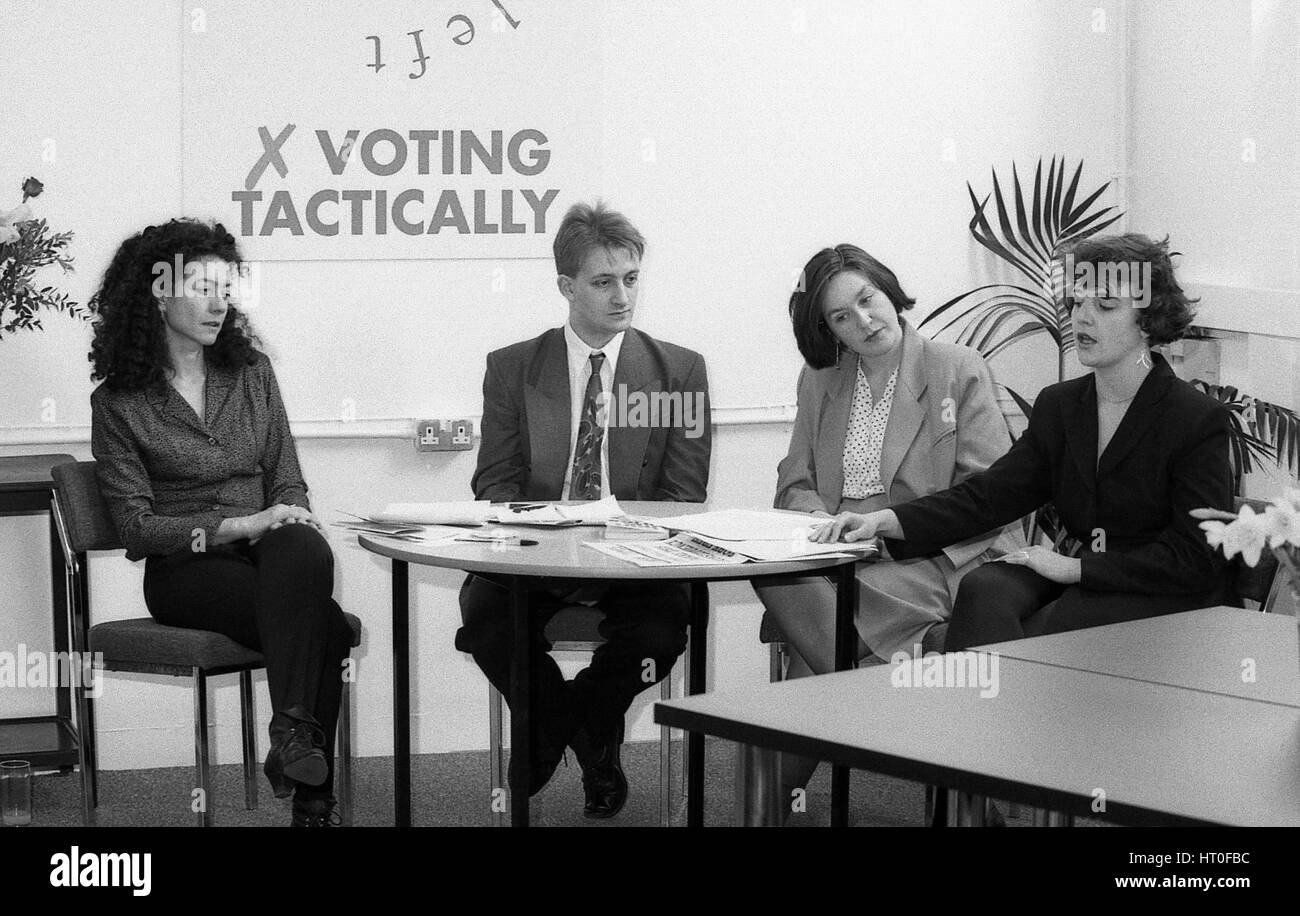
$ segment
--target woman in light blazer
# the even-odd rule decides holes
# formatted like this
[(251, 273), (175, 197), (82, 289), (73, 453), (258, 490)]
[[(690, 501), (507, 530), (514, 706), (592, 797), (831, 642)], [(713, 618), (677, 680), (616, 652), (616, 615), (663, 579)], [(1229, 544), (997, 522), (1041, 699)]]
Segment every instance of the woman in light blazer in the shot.
[[(986, 364), (973, 349), (923, 339), (900, 314), (913, 306), (892, 271), (856, 246), (844, 244), (818, 252), (806, 265), (799, 289), (791, 296), (789, 309), (798, 346), (807, 363), (799, 377), (797, 414), (787, 456), (780, 462), (775, 506), (828, 518), (842, 511), (867, 512), (941, 491), (988, 467), (1009, 449), (1010, 439)], [(937, 552), (906, 560), (885, 559), (858, 567), (859, 598), (856, 618), (859, 657), (891, 658), (896, 652), (917, 653), (929, 629), (949, 617), (960, 579), (985, 559), (1024, 547), (1018, 524), (985, 532)], [(791, 649), (788, 679), (834, 671), (835, 592), (826, 576), (755, 581), (756, 592), (779, 623)], [(787, 788), (805, 785), (816, 763), (785, 757), (782, 777)]]

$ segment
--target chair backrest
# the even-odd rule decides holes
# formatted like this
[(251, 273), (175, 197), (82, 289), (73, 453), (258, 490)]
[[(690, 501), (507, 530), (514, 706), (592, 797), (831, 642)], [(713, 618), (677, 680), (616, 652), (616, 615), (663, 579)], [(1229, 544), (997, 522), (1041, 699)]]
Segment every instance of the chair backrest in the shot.
[[(1232, 561), (1234, 582), (1234, 591), (1237, 597), (1258, 602), (1263, 610), (1269, 610), (1279, 567), (1278, 559), (1267, 548), (1261, 555), (1259, 563), (1254, 567), (1249, 567), (1239, 555)], [(1262, 513), (1269, 503), (1264, 500), (1241, 497), (1236, 497), (1234, 501), (1234, 511), (1239, 512), (1243, 506), (1248, 505), (1257, 513)]]
[(74, 552), (81, 553), (90, 550), (115, 550), (123, 546), (107, 505), (100, 492), (96, 475), (96, 461), (68, 462), (53, 468), (51, 473), (56, 485), (56, 496), (66, 524), (69, 542)]

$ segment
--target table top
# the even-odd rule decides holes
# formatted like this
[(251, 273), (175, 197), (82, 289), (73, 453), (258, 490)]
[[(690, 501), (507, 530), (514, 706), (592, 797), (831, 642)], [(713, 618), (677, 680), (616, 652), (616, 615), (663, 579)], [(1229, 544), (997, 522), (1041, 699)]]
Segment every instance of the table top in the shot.
[(996, 651), (1002, 656), (1174, 686), (1300, 707), (1300, 652), (1296, 618), (1229, 607), (1216, 607), (979, 647), (984, 651)]
[(73, 456), (65, 454), (43, 454), (0, 458), (0, 492), (6, 492), (51, 490), (53, 483), (50, 472), (53, 467), (76, 460)]
[[(534, 527), (501, 525), (539, 543), (534, 546), (458, 543), (429, 545), (362, 534), (357, 537), (361, 547), (381, 555), (410, 563), (499, 575), (603, 579), (722, 580), (809, 573), (858, 562), (858, 557), (700, 566), (640, 567), (583, 545), (587, 541), (603, 541), (603, 528), (592, 526), (547, 529)], [(619, 503), (630, 516), (668, 517), (701, 510), (699, 505), (674, 502), (628, 501)]]
[[(655, 704), (655, 722), (782, 751), (805, 754), (840, 764), (1054, 810), (1134, 824), (1300, 825), (1300, 708), (1083, 671), (1006, 657), (998, 659), (997, 696), (982, 698), (978, 687), (894, 687), (895, 668), (888, 665)], [(1098, 789), (1104, 792), (1105, 811), (1093, 810)]]

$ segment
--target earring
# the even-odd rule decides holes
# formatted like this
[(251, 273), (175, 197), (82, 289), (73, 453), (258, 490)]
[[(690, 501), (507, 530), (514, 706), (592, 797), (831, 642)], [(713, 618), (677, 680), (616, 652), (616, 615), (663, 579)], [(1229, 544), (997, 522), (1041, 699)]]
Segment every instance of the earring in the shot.
[(1151, 368), (1152, 364), (1150, 360), (1148, 351), (1144, 349), (1139, 355), (1137, 362), (1137, 364), (1145, 368)]

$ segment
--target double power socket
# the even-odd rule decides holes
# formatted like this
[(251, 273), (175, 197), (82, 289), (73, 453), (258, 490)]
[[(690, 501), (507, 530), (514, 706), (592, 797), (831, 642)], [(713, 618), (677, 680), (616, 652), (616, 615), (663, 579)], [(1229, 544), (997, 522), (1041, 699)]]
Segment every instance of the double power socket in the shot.
[(452, 420), (421, 420), (417, 422), (415, 438), (416, 449), (421, 452), (434, 451), (467, 450), (472, 449), (473, 435), (473, 422), (467, 419), (456, 419)]

